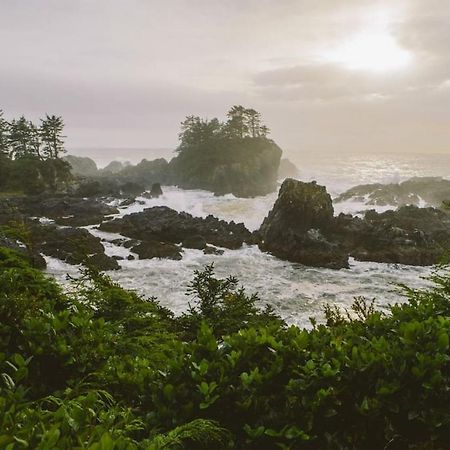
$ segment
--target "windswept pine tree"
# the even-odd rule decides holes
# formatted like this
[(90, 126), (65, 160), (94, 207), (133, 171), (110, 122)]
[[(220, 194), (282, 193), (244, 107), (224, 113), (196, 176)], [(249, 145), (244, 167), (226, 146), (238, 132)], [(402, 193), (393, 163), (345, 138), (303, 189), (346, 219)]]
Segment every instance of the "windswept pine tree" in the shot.
[(261, 114), (255, 110), (253, 109), (246, 109), (245, 112), (245, 116), (247, 124), (247, 128), (250, 134), (250, 136), (254, 138), (260, 135), (261, 121)]
[(15, 119), (10, 123), (8, 141), (9, 154), (13, 159), (17, 159), (29, 156), (33, 153), (32, 142), (32, 130), (29, 123), (23, 115), (19, 119)]
[(44, 157), (52, 159), (60, 157), (61, 154), (65, 152), (63, 131), (64, 125), (62, 117), (46, 115), (46, 119), (41, 119), (40, 136), (42, 144), (42, 150)]
[(248, 129), (246, 113), (247, 111), (243, 106), (239, 105), (235, 105), (229, 110), (227, 114), (228, 120), (226, 124), (226, 128), (230, 135), (234, 137), (242, 138), (247, 135), (249, 129)]
[(187, 116), (185, 120), (181, 123), (181, 131), (179, 134), (180, 144), (176, 151), (181, 152), (186, 148), (204, 143), (210, 143), (214, 140), (241, 139), (250, 138), (267, 137), (270, 131), (266, 125), (262, 125), (261, 114), (253, 109), (247, 109), (240, 105), (235, 105), (228, 111), (227, 116), (228, 120), (224, 123), (215, 118), (210, 120), (201, 118), (193, 115)]
[(181, 131), (179, 134), (180, 144), (177, 150), (179, 152), (206, 143), (210, 142), (214, 139), (219, 138), (223, 135), (223, 124), (221, 124), (217, 118), (210, 120), (200, 118), (199, 116), (186, 116), (186, 120), (181, 123)]

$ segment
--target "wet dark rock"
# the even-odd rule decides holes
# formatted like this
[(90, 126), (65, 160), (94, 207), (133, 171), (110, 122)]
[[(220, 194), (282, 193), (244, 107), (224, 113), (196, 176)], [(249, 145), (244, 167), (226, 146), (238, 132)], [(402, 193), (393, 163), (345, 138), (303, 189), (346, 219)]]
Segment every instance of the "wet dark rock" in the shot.
[(136, 198), (134, 197), (130, 197), (123, 200), (119, 203), (119, 207), (123, 208), (131, 205), (136, 202)]
[(351, 255), (359, 260), (366, 261), (407, 264), (412, 265), (430, 265), (438, 263), (450, 250), (450, 213), (433, 208), (420, 208), (413, 206), (404, 206), (395, 211), (388, 211), (381, 213), (371, 210), (366, 213), (363, 219), (359, 218), (353, 218), (347, 215), (341, 215), (336, 218), (336, 227), (335, 232), (339, 236)]
[(62, 228), (50, 225), (43, 226), (35, 226), (32, 230), (33, 239), (38, 243), (44, 254), (55, 257), (62, 260), (67, 260), (67, 258), (76, 259), (81, 263), (85, 255), (105, 252), (104, 248), (100, 241), (100, 239), (94, 236), (84, 229), (68, 227)]
[(283, 183), (277, 200), (272, 210), (264, 221), (259, 231), (261, 238), (260, 248), (280, 258), (298, 262), (308, 265), (334, 268), (347, 267), (348, 254), (358, 260), (415, 265), (430, 265), (438, 263), (450, 249), (450, 212), (433, 208), (419, 208), (415, 206), (404, 206), (395, 211), (389, 211), (378, 213), (372, 210), (367, 212), (363, 218), (342, 214), (334, 218), (331, 200), (324, 187), (311, 183), (304, 183), (288, 179)]
[(89, 256), (87, 260), (88, 264), (92, 265), (99, 269), (103, 271), (114, 270), (119, 270), (120, 268), (116, 258), (108, 256), (103, 253), (96, 253), (96, 254)]
[(203, 250), (203, 253), (206, 255), (222, 255), (224, 252), (224, 250), (216, 248), (217, 247), (207, 245)]
[[(129, 241), (128, 240), (124, 238), (116, 238), (118, 239), (108, 240), (105, 239), (105, 240), (117, 246), (124, 246), (125, 243)], [(102, 241), (104, 240), (103, 238)]]
[(129, 249), (133, 247), (134, 246), (138, 245), (140, 242), (139, 240), (133, 239), (128, 239), (130, 240), (126, 240), (122, 242), (123, 247)]
[(54, 219), (58, 225), (67, 226), (82, 227), (101, 223), (102, 220), (104, 220), (104, 216), (100, 215), (86, 216), (78, 216), (74, 215), (72, 216), (62, 217)]
[(408, 205), (423, 206), (424, 201), (429, 206), (441, 207), (443, 201), (450, 198), (450, 180), (444, 179), (440, 177), (415, 177), (400, 183), (384, 184), (376, 183), (355, 186), (338, 196), (334, 202), (339, 202), (351, 200), (363, 202), (367, 205), (385, 206), (388, 205), (396, 207)]
[(145, 193), (144, 196), (148, 198), (157, 198), (164, 194), (163, 193), (160, 183), (154, 183), (152, 186), (150, 191)]
[(130, 260), (135, 260), (135, 257), (132, 255), (128, 255), (127, 258), (127, 260), (132, 261)]
[(194, 217), (186, 212), (179, 213), (172, 209), (164, 206), (160, 206), (147, 209), (139, 213), (135, 213), (107, 222), (103, 222), (99, 228), (104, 231), (119, 233), (125, 236), (142, 241), (153, 241), (177, 244), (184, 241), (188, 241), (196, 236), (202, 236), (206, 242), (216, 246), (234, 249), (240, 248), (244, 243), (255, 244), (255, 238), (251, 232), (247, 230), (243, 224), (238, 224), (217, 219), (211, 215), (205, 218)]
[(52, 218), (58, 218), (71, 215), (78, 216), (83, 216), (87, 217), (92, 216), (102, 216), (114, 214), (118, 212), (116, 208), (105, 204), (99, 201), (92, 199), (64, 197), (41, 200), (39, 204), (34, 206), (28, 205), (28, 211), (34, 211), (36, 216), (41, 215)]
[(14, 251), (20, 254), (28, 260), (32, 267), (43, 270), (45, 269), (47, 265), (45, 260), (39, 252), (29, 248), (25, 245), (14, 239), (9, 238), (4, 236), (0, 236), (0, 247), (4, 247)]
[[(106, 216), (118, 213), (117, 208), (108, 205), (98, 200), (92, 199), (65, 196), (51, 197), (51, 198), (40, 196), (30, 196), (28, 197), (15, 198), (9, 200), (9, 209), (13, 208), (17, 213), (27, 217), (46, 217), (55, 220), (55, 222), (61, 225), (74, 226), (84, 226), (100, 223), (103, 219)], [(3, 209), (0, 204), (0, 221)]]
[(190, 236), (183, 240), (182, 245), (182, 246), (186, 248), (197, 249), (202, 250), (206, 248), (207, 244), (207, 243), (204, 237), (199, 235), (192, 235), (194, 236)]
[(31, 233), (34, 244), (37, 250), (48, 256), (54, 257), (70, 264), (91, 264), (95, 266), (100, 270), (113, 270), (119, 268), (117, 261), (105, 254), (100, 239), (94, 236), (85, 229), (81, 228), (64, 227), (60, 227), (53, 225), (42, 225), (35, 223), (31, 228)]
[(177, 260), (181, 260), (182, 256), (180, 251), (180, 247), (176, 245), (163, 242), (153, 241), (149, 240), (141, 243), (132, 248), (131, 251), (139, 256), (139, 259), (165, 258), (170, 259)]
[(326, 234), (333, 228), (333, 208), (331, 198), (327, 192), (325, 187), (318, 185), (314, 182), (306, 183), (291, 179), (286, 179), (281, 186), (278, 197), (272, 209), (264, 220), (259, 231), (261, 237), (260, 248), (280, 258), (307, 265), (331, 268), (348, 268), (348, 256), (344, 249), (336, 242), (330, 241)]
[(278, 224), (280, 225), (287, 224), (291, 227), (295, 227), (298, 231), (305, 232), (311, 228), (324, 229), (329, 228), (332, 224), (334, 212), (331, 197), (327, 192), (325, 187), (318, 185), (314, 182), (306, 183), (292, 179), (286, 179), (281, 186), (278, 197), (271, 211), (261, 227), (261, 232), (266, 233), (271, 230), (265, 230)]

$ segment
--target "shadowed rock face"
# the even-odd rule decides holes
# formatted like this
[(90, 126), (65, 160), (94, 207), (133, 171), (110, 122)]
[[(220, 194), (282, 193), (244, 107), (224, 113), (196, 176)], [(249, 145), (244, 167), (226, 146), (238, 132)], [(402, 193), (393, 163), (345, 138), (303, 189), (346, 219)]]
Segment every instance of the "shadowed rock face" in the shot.
[(49, 225), (43, 226), (36, 223), (30, 226), (32, 237), (35, 242), (36, 249), (48, 256), (51, 256), (64, 261), (70, 264), (78, 264), (87, 263), (96, 267), (100, 270), (115, 270), (120, 268), (117, 262), (114, 258), (107, 256), (104, 252), (104, 248), (99, 238), (94, 236), (85, 229), (68, 227), (61, 228), (53, 225)]
[(131, 251), (135, 253), (139, 256), (139, 259), (164, 258), (176, 260), (182, 260), (181, 250), (178, 246), (173, 244), (155, 241), (145, 241), (131, 248)]
[(181, 153), (170, 161), (169, 167), (170, 179), (171, 184), (175, 184), (184, 189), (204, 189), (213, 192), (217, 195), (224, 195), (230, 193), (238, 197), (252, 197), (266, 194), (275, 191), (277, 184), (278, 172), (282, 151), (271, 139), (262, 138), (246, 138), (235, 141), (231, 140), (215, 143), (214, 148), (206, 148), (200, 152), (188, 151)]
[(333, 225), (333, 208), (331, 198), (325, 187), (317, 185), (315, 182), (307, 183), (291, 179), (286, 179), (281, 186), (278, 197), (273, 208), (263, 222), (259, 231), (261, 239), (260, 246), (261, 250), (267, 251), (280, 258), (308, 265), (333, 268), (341, 268), (348, 267), (348, 256), (338, 243), (329, 241), (326, 235)]
[(279, 191), (278, 197), (273, 208), (269, 213), (262, 225), (260, 232), (268, 234), (278, 230), (276, 225), (287, 225), (297, 231), (305, 232), (313, 228), (320, 229), (329, 227), (332, 222), (334, 213), (331, 197), (327, 192), (325, 187), (318, 185), (314, 182), (306, 183), (292, 179), (286, 179), (283, 183)]
[[(94, 199), (89, 199), (65, 196), (54, 197), (32, 196), (27, 197), (15, 198), (9, 200), (9, 207), (15, 208), (17, 212), (29, 217), (46, 217), (55, 220), (59, 225), (79, 226), (83, 226), (100, 223), (106, 215), (118, 213), (117, 209), (102, 202)], [(2, 205), (0, 203), (0, 210)]]

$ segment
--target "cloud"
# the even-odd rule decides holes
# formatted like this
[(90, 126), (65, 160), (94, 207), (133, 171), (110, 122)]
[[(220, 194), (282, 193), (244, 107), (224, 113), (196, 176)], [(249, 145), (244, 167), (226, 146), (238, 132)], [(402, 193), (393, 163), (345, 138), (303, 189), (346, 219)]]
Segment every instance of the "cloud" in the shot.
[(323, 101), (352, 100), (369, 101), (386, 99), (399, 94), (407, 90), (411, 83), (411, 76), (402, 74), (392, 75), (388, 77), (346, 70), (335, 65), (322, 63), (320, 64), (309, 64), (261, 72), (254, 76), (255, 89), (258, 94), (268, 99), (283, 101)]
[[(437, 151), (450, 151), (450, 127), (444, 125), (448, 116), (450, 68), (450, 0), (379, 0), (348, 0), (341, 2), (298, 0), (193, 0), (188, 2), (153, 0), (28, 0), (24, 2), (1, 0), (0, 5), (0, 39), (3, 43), (0, 76), (0, 106), (8, 116), (23, 114), (35, 119), (47, 112), (64, 115), (70, 145), (159, 146), (176, 145), (179, 122), (187, 115), (221, 116), (230, 105), (239, 103), (260, 109), (276, 140), (284, 147), (364, 151), (390, 150), (417, 151), (424, 148)], [(413, 54), (414, 62), (408, 71), (378, 75), (349, 70), (316, 57), (319, 50), (333, 48), (349, 36), (365, 30), (377, 11), (388, 11), (391, 16), (389, 31), (401, 46)]]

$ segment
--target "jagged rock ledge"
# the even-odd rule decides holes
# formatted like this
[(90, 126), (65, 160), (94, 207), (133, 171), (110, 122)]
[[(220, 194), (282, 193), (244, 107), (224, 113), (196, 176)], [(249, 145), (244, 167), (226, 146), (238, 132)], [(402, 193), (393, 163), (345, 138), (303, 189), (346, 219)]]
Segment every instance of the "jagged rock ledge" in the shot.
[(360, 185), (351, 188), (340, 195), (334, 200), (335, 202), (352, 201), (358, 201), (370, 206), (388, 206), (397, 207), (410, 205), (421, 206), (426, 205), (440, 207), (442, 203), (450, 199), (450, 180), (439, 177), (414, 177), (400, 183), (384, 184), (379, 183)]
[(200, 249), (208, 253), (217, 253), (211, 246), (223, 247), (231, 249), (239, 249), (244, 243), (251, 244), (257, 243), (257, 237), (252, 233), (241, 223), (227, 222), (216, 218), (210, 215), (205, 218), (195, 217), (185, 212), (180, 213), (170, 208), (162, 206), (145, 209), (141, 212), (131, 214), (101, 224), (99, 229), (103, 231), (118, 233), (122, 235), (140, 241), (131, 250), (138, 254), (140, 258), (167, 257), (174, 259), (181, 259), (181, 247)]

